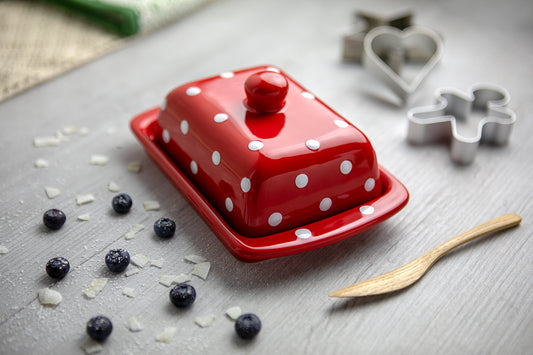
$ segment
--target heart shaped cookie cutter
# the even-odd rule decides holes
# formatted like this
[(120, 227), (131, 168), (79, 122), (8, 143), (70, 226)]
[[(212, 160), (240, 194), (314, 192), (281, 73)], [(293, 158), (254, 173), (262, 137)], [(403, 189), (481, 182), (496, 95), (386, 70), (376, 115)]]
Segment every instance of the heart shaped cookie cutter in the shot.
[[(444, 52), (444, 43), (439, 34), (428, 28), (416, 26), (410, 27), (402, 31), (394, 27), (382, 26), (369, 31), (365, 38), (362, 62), (366, 69), (373, 74), (394, 91), (405, 103), (410, 95), (414, 93), (423, 81), (435, 67), (442, 57)], [(412, 80), (408, 81), (399, 74), (405, 61), (416, 63), (425, 63)]]
[[(512, 127), (516, 120), (516, 115), (512, 110), (506, 107), (511, 98), (504, 88), (490, 84), (476, 84), (470, 88), (469, 93), (465, 94), (453, 88), (441, 88), (436, 91), (436, 104), (432, 106), (419, 107), (409, 110), (407, 114), (409, 121), (407, 139), (411, 144), (422, 144), (443, 142), (450, 142), (451, 148), (450, 153), (452, 161), (458, 164), (466, 165), (472, 163), (480, 143), (484, 142), (495, 145), (504, 145), (508, 143)], [(475, 131), (471, 135), (458, 133), (458, 121), (465, 122), (473, 110), (483, 111), (484, 116), (478, 123)]]

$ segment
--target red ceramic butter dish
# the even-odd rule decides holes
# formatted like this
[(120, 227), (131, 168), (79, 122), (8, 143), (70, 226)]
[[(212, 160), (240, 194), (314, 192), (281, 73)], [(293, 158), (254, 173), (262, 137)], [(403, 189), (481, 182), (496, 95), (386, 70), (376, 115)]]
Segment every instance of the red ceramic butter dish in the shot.
[(388, 172), (378, 165), (374, 150), (365, 135), (309, 92), (277, 68), (263, 66), (229, 73), (189, 83), (176, 88), (169, 93), (161, 106), (141, 114), (132, 120), (131, 127), (151, 157), (177, 188), (189, 201), (222, 242), (234, 256), (243, 261), (256, 261), (298, 253), (327, 245), (354, 235), (383, 221), (397, 212), (407, 203), (408, 193), (404, 186)]

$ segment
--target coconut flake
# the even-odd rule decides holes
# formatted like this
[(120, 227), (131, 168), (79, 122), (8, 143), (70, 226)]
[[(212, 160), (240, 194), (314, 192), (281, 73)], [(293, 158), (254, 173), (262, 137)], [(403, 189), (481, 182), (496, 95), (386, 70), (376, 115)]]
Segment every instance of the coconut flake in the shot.
[(107, 156), (103, 155), (91, 155), (90, 160), (90, 164), (93, 165), (103, 166), (107, 164), (109, 160), (109, 159)]
[(177, 328), (175, 327), (165, 327), (163, 331), (156, 336), (156, 341), (166, 343), (170, 343), (170, 342), (177, 331)]
[(75, 133), (76, 133), (77, 130), (75, 126), (66, 126), (61, 129), (61, 132), (66, 135), (71, 135)]
[(156, 267), (160, 269), (163, 267), (164, 261), (163, 259), (153, 259), (151, 260), (150, 261), (150, 266), (152, 266)]
[(61, 190), (57, 188), (53, 187), (45, 187), (45, 192), (47, 196), (49, 199), (53, 199), (57, 197), (61, 194)]
[(120, 187), (116, 182), (112, 181), (108, 183), (108, 190), (112, 192), (118, 192), (120, 191)]
[(242, 311), (240, 307), (236, 306), (235, 306), (227, 309), (225, 313), (230, 319), (235, 320), (242, 314)]
[(138, 332), (144, 329), (143, 325), (142, 325), (136, 317), (132, 317), (127, 321), (126, 326), (131, 332)]
[(136, 173), (139, 173), (141, 170), (142, 166), (142, 162), (140, 161), (133, 161), (129, 163), (127, 167), (128, 171)]
[(196, 255), (192, 254), (184, 257), (184, 259), (187, 263), (188, 262), (195, 264), (202, 263), (207, 261), (207, 259), (203, 257)]
[(5, 246), (4, 245), (0, 245), (0, 254), (4, 254), (8, 253), (9, 249)]
[(59, 146), (61, 142), (61, 139), (55, 136), (45, 136), (41, 137), (35, 137), (33, 141), (34, 146), (37, 147), (46, 147)]
[(83, 136), (87, 135), (89, 132), (89, 131), (88, 127), (81, 127), (79, 131), (79, 134)]
[(134, 224), (129, 231), (124, 234), (125, 239), (128, 240), (135, 238), (135, 234), (136, 234), (144, 229), (144, 225), (140, 224)]
[(140, 269), (135, 267), (131, 267), (126, 271), (125, 276), (128, 277), (132, 276), (140, 272)]
[(49, 162), (47, 160), (39, 158), (40, 159), (35, 160), (34, 162), (34, 166), (37, 168), (45, 168), (49, 166)]
[(175, 284), (183, 283), (191, 281), (191, 277), (182, 273), (183, 274), (175, 275), (161, 275), (159, 279), (159, 283), (167, 287), (169, 287)]
[(196, 317), (194, 321), (196, 324), (202, 328), (205, 328), (211, 326), (216, 318), (217, 317), (213, 314), (209, 314), (209, 315), (198, 317)]
[(90, 338), (87, 338), (81, 345), (81, 347), (87, 355), (98, 353), (102, 351), (103, 351), (103, 346), (98, 342)]
[(192, 274), (204, 280), (206, 280), (211, 266), (210, 262), (204, 262), (196, 264), (195, 264), (193, 268)]
[(160, 205), (158, 201), (153, 200), (143, 201), (143, 206), (146, 212), (147, 211), (158, 210), (160, 209)]
[(135, 298), (137, 295), (137, 293), (134, 288), (129, 287), (125, 287), (122, 292), (122, 294), (126, 296), (131, 298)]
[(83, 292), (87, 298), (95, 298), (103, 289), (106, 285), (108, 281), (108, 278), (96, 278), (91, 281), (91, 282), (90, 286), (85, 290)]
[(141, 268), (144, 268), (150, 261), (150, 259), (146, 256), (142, 254), (137, 254), (132, 257), (131, 258), (131, 262), (132, 264)]
[(76, 196), (76, 201), (78, 205), (81, 205), (89, 203), (94, 201), (95, 199), (94, 195), (89, 193), (90, 194), (83, 194)]
[(89, 221), (90, 217), (90, 215), (88, 214), (84, 214), (80, 215), (76, 218), (80, 221)]
[(38, 295), (39, 301), (42, 305), (50, 305), (55, 306), (59, 304), (62, 300), (63, 299), (61, 294), (57, 291), (47, 288), (43, 288), (38, 291)]

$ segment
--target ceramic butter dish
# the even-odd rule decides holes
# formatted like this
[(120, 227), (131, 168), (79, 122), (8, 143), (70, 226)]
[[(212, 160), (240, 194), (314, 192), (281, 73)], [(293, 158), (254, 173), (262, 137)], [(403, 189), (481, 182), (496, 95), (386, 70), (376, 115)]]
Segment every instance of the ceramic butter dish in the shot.
[(180, 86), (170, 92), (161, 106), (138, 116), (131, 123), (133, 130), (154, 160), (196, 209), (228, 249), (238, 258), (245, 261), (255, 261), (297, 253), (327, 245), (358, 233), (386, 219), (403, 207), (408, 199), (408, 192), (392, 175), (378, 165), (374, 150), (365, 135), (350, 123), (277, 68), (262, 66), (219, 75)]

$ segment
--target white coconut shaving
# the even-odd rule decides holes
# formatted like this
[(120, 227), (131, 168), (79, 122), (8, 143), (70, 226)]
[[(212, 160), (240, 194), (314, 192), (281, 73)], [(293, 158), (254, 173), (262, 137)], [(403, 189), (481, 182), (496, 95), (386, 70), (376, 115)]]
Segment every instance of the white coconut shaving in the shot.
[(93, 165), (103, 166), (107, 164), (109, 162), (109, 158), (107, 156), (103, 155), (91, 155), (90, 160), (90, 164)]
[(154, 200), (143, 201), (143, 206), (146, 212), (147, 211), (153, 211), (158, 210), (160, 209), (160, 205), (158, 201)]
[(80, 221), (89, 221), (90, 217), (90, 214), (83, 214), (81, 215), (80, 215), (76, 218)]
[(153, 259), (151, 260), (150, 261), (150, 266), (152, 266), (156, 267), (160, 269), (163, 267), (164, 263), (164, 259)]
[(142, 324), (140, 322), (136, 317), (131, 317), (126, 323), (126, 327), (132, 332), (138, 332), (143, 330), (144, 328)]
[(191, 277), (188, 275), (181, 273), (183, 274), (175, 275), (161, 275), (159, 279), (159, 283), (167, 287), (169, 287), (175, 284), (183, 283), (191, 281)]
[(120, 187), (116, 182), (112, 181), (108, 183), (108, 190), (112, 192), (118, 192), (120, 191)]
[(94, 201), (95, 200), (95, 196), (94, 195), (89, 193), (90, 194), (85, 194), (77, 195), (76, 197), (76, 201), (77, 205), (83, 205)]
[(177, 331), (177, 328), (175, 327), (165, 327), (163, 331), (156, 336), (156, 341), (166, 343), (170, 343), (172, 339)]
[(33, 143), (35, 147), (48, 147), (59, 146), (61, 142), (61, 138), (54, 136), (44, 136), (40, 137), (36, 137), (33, 139)]
[(131, 298), (135, 298), (137, 295), (137, 293), (135, 289), (130, 287), (125, 287), (122, 292), (122, 294), (126, 296)]
[(45, 187), (45, 192), (47, 196), (49, 199), (53, 199), (57, 197), (61, 194), (61, 190), (59, 188), (51, 187)]
[(207, 261), (207, 259), (201, 256), (200, 256), (192, 254), (184, 257), (184, 260), (187, 262), (195, 264), (202, 263)]
[(200, 316), (195, 318), (194, 322), (199, 326), (202, 328), (210, 327), (213, 323), (215, 321), (216, 317), (214, 314), (209, 314), (205, 316)]
[(83, 349), (85, 353), (89, 355), (91, 354), (95, 354), (100, 352), (103, 351), (103, 346), (98, 342), (90, 338), (87, 338), (81, 345), (82, 351)]
[(87, 289), (82, 292), (84, 293), (86, 297), (91, 299), (96, 297), (104, 288), (108, 282), (108, 278), (96, 278), (92, 280), (90, 285)]
[(75, 133), (76, 133), (77, 130), (75, 126), (66, 126), (61, 129), (61, 132), (66, 135), (71, 135)]
[(144, 230), (144, 225), (140, 224), (134, 224), (129, 231), (124, 234), (124, 236), (126, 240), (130, 240), (134, 238), (137, 233), (143, 230)]
[(236, 306), (235, 306), (227, 309), (225, 313), (230, 319), (235, 320), (242, 314), (242, 311), (240, 307)]
[(80, 134), (78, 135), (84, 136), (88, 134), (89, 132), (89, 128), (87, 127), (81, 127), (78, 132)]
[(59, 304), (62, 300), (63, 299), (61, 294), (57, 291), (47, 288), (43, 288), (38, 291), (38, 296), (39, 302), (43, 305), (48, 305), (55, 306)]
[(2, 245), (0, 245), (0, 254), (6, 254), (10, 251), (9, 250), (6, 246)]
[(194, 275), (204, 280), (206, 280), (208, 276), (210, 269), (211, 265), (210, 262), (203, 262), (201, 263), (195, 264), (193, 268), (192, 275)]
[(131, 258), (131, 263), (134, 265), (140, 267), (138, 268), (143, 268), (150, 262), (150, 258), (142, 254), (137, 254), (132, 257)]
[(125, 276), (128, 277), (132, 276), (140, 272), (141, 269), (136, 267), (131, 267), (126, 271)]
[(138, 173), (141, 171), (142, 167), (142, 162), (140, 161), (133, 161), (129, 163), (128, 162), (127, 170), (131, 172)]
[(49, 162), (47, 160), (39, 158), (40, 159), (35, 160), (34, 162), (34, 166), (37, 168), (47, 168), (49, 166)]

